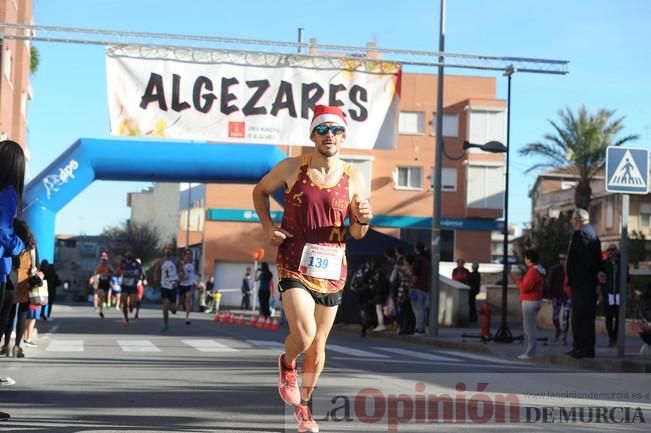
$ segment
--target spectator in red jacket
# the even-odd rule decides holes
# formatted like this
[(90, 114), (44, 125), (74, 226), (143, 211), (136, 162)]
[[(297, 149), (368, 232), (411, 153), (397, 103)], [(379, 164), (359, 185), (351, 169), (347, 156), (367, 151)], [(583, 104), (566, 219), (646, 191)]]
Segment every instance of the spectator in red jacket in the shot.
[(453, 280), (464, 284), (468, 284), (470, 274), (469, 270), (465, 266), (465, 260), (462, 258), (458, 258), (456, 262), (457, 263), (457, 267), (453, 269), (452, 274), (452, 278)]
[(524, 255), (524, 259), (527, 270), (524, 276), (513, 276), (518, 287), (522, 304), (522, 311), (523, 329), (525, 340), (525, 352), (517, 357), (520, 359), (529, 359), (536, 355), (537, 329), (536, 323), (537, 315), (541, 308), (542, 304), (542, 297), (546, 270), (538, 263), (540, 255), (534, 250), (530, 249), (525, 251)]

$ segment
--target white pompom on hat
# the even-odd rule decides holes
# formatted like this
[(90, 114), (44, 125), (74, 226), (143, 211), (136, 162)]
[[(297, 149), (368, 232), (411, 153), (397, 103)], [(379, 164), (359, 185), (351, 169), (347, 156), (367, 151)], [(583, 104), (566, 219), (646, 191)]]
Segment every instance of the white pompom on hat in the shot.
[(314, 109), (314, 115), (310, 125), (310, 132), (311, 134), (315, 127), (323, 123), (330, 122), (339, 125), (343, 127), (347, 127), (347, 123), (344, 114), (338, 107), (332, 106), (320, 105), (316, 105)]

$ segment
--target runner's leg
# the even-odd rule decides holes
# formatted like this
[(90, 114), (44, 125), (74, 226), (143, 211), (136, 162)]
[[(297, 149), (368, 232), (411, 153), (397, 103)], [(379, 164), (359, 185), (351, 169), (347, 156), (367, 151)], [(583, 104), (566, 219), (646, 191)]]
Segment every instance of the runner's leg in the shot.
[(319, 377), (325, 365), (325, 348), (327, 339), (334, 322), (338, 308), (338, 306), (326, 306), (317, 304), (315, 309), (314, 316), (316, 324), (316, 332), (314, 340), (305, 353), (303, 363), (303, 374), (301, 390), (301, 399), (309, 402)]
[(300, 288), (293, 288), (282, 292), (283, 304), (289, 327), (289, 334), (285, 341), (285, 355), (284, 359), (286, 367), (292, 367), (299, 355), (307, 350), (312, 345), (317, 330), (317, 326), (315, 320), (315, 302), (311, 295), (305, 290)]

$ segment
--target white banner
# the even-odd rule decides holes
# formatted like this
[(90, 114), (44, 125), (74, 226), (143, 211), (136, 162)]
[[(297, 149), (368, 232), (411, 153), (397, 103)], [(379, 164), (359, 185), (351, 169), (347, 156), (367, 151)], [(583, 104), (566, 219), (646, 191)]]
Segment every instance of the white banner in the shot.
[(347, 139), (343, 147), (361, 149), (394, 148), (397, 139), (401, 77), (401, 66), (394, 63), (343, 60), (336, 58), (318, 59), (305, 56), (255, 54), (243, 52), (215, 52), (176, 49), (129, 47), (110, 47), (107, 51), (107, 83), (111, 134), (121, 136), (146, 136), (239, 143), (311, 145), (309, 126), (315, 104), (339, 105), (348, 119)]

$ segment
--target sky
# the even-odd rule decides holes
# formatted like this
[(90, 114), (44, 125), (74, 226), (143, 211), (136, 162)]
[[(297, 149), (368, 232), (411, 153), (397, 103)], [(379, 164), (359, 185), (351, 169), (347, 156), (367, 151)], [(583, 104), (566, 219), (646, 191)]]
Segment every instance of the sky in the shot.
[[(517, 150), (553, 131), (548, 121), (557, 119), (557, 111), (566, 106), (575, 110), (584, 104), (591, 112), (601, 108), (615, 109), (618, 116), (626, 116), (624, 134), (638, 134), (641, 138), (632, 145), (646, 147), (651, 144), (651, 59), (649, 44), (651, 40), (651, 0), (446, 0), (446, 52), (566, 60), (570, 62), (568, 75), (517, 74), (512, 78), (510, 192), (509, 221), (518, 224), (529, 223), (531, 212), (528, 194), (536, 175), (523, 172), (537, 160), (519, 156)], [(304, 28), (304, 41), (315, 38), (322, 44), (363, 46), (374, 39), (381, 48), (438, 51), (439, 1), (350, 1), (332, 0), (323, 4), (285, 0), (267, 1), (171, 0), (34, 0), (34, 23), (40, 25), (129, 31), (203, 35), (296, 42), (298, 28)], [(107, 106), (104, 46), (35, 42), (40, 52), (40, 67), (32, 79), (33, 98), (29, 107), (28, 143), (32, 154), (29, 170), (34, 177), (79, 137), (110, 138)], [(129, 218), (126, 194), (143, 189), (151, 184), (130, 182), (95, 182), (58, 213), (55, 233), (78, 234), (99, 234), (104, 227), (117, 224)], [(447, 68), (449, 74), (495, 76), (498, 84), (498, 98), (506, 99), (506, 78), (497, 73)]]

